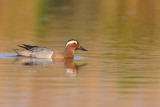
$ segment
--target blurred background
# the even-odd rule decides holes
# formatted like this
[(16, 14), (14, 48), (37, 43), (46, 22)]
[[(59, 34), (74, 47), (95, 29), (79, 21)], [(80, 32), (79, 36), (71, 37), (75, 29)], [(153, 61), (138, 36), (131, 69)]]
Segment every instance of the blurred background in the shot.
[[(0, 0), (0, 106), (3, 107), (56, 107), (95, 107), (99, 106), (104, 107), (125, 107), (159, 107), (160, 93), (160, 1), (156, 0), (84, 0)], [(23, 43), (31, 45), (36, 45), (48, 47), (52, 47), (58, 50), (64, 50), (65, 43), (72, 38), (77, 39), (83, 47), (89, 50), (88, 52), (76, 51), (76, 56), (86, 57), (82, 59), (78, 57), (75, 61), (61, 61), (45, 60), (45, 61), (29, 59), (18, 59), (14, 57), (3, 57), (15, 53), (12, 49)], [(73, 72), (67, 72), (68, 68), (72, 66)]]

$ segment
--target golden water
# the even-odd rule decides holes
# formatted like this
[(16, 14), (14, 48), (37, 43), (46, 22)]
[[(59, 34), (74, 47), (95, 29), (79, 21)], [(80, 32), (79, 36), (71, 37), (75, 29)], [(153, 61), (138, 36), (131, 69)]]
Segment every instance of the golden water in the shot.
[[(156, 0), (152, 0), (148, 1), (144, 0), (139, 1), (135, 0), (122, 1), (102, 0), (67, 0), (60, 1), (56, 0), (26, 0), (1, 0), (0, 3), (0, 106), (3, 107), (83, 107), (139, 107), (159, 107), (160, 103), (160, 29), (160, 5), (159, 7), (160, 1)], [(75, 60), (56, 60), (48, 59), (44, 60), (40, 59), (23, 58), (15, 57), (15, 54), (12, 49), (17, 48), (17, 45), (22, 43), (49, 47), (53, 47), (58, 50), (63, 50), (67, 40), (72, 38), (77, 39), (83, 47), (89, 50), (89, 52), (77, 51)]]

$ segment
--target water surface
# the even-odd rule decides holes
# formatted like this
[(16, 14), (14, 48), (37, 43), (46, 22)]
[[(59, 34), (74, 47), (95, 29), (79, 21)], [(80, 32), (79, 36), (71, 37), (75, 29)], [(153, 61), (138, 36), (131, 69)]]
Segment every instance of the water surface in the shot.
[[(132, 107), (159, 107), (160, 103), (160, 38), (159, 36), (160, 22), (159, 6), (160, 2), (156, 0), (148, 1), (135, 1), (131, 0), (127, 1), (93, 0), (81, 0), (77, 1), (73, 0), (64, 0), (60, 1), (54, 0), (27, 1), (19, 0), (21, 1), (2, 0), (0, 8), (0, 73), (0, 106), (5, 107), (58, 107), (100, 107), (125, 107), (123, 106)], [(35, 45), (49, 47), (53, 47), (58, 50), (64, 50), (65, 43), (72, 38), (77, 39), (83, 47), (89, 50), (88, 52), (78, 51), (75, 52), (76, 56), (74, 60), (63, 60), (41, 59), (21, 57), (16, 57), (15, 52), (11, 49), (19, 48), (16, 46), (23, 43), (31, 45)]]

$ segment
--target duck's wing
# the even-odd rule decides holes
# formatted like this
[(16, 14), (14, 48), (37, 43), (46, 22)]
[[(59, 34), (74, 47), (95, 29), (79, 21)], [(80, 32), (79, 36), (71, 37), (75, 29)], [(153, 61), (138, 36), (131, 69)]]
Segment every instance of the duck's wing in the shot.
[(34, 47), (28, 50), (32, 52), (31, 56), (33, 57), (40, 58), (52, 58), (52, 56), (54, 52), (53, 48), (43, 47)]

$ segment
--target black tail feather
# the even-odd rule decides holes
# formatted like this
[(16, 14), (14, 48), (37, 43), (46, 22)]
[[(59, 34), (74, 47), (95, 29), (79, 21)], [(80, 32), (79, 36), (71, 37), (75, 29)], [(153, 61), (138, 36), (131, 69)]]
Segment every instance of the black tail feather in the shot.
[(23, 44), (22, 45), (24, 46), (18, 45), (16, 45), (27, 50), (31, 49), (32, 48), (36, 47), (38, 46), (34, 46)]

